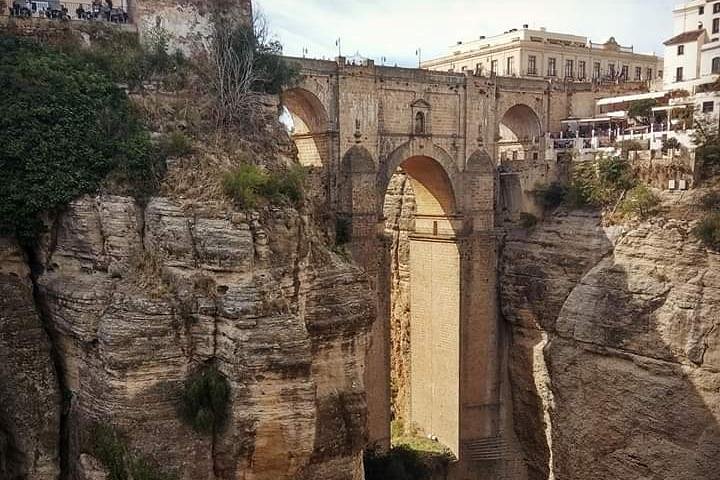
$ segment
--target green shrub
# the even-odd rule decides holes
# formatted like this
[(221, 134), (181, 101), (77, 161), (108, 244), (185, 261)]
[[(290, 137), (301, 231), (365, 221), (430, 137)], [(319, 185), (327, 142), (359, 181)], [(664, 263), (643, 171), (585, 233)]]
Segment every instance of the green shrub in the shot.
[(635, 187), (637, 181), (627, 160), (617, 157), (604, 158), (594, 162), (579, 162), (573, 166), (572, 178), (565, 198), (567, 204), (577, 208), (592, 207), (606, 207), (617, 202), (622, 193)]
[(567, 194), (567, 188), (557, 182), (554, 182), (548, 185), (544, 185), (536, 186), (535, 192), (535, 196), (543, 207), (548, 210), (551, 210), (556, 208), (562, 204)]
[(618, 157), (602, 158), (598, 163), (598, 176), (600, 188), (615, 192), (626, 190), (635, 187), (636, 181), (629, 163), (624, 159)]
[(223, 189), (226, 195), (232, 198), (237, 205), (242, 208), (253, 208), (257, 206), (260, 187), (267, 181), (267, 176), (261, 169), (254, 165), (245, 164), (225, 174), (223, 178)]
[(706, 247), (716, 251), (720, 251), (720, 213), (711, 213), (703, 219), (701, 221), (695, 228), (693, 232), (696, 237), (703, 242)]
[(285, 203), (299, 204), (303, 198), (303, 184), (305, 177), (305, 170), (300, 166), (294, 166), (286, 170), (273, 172), (267, 172), (254, 165), (245, 164), (225, 174), (223, 178), (223, 191), (241, 208), (255, 208), (262, 199), (274, 204)]
[(102, 464), (108, 472), (108, 480), (175, 480), (175, 476), (161, 471), (158, 467), (150, 463), (144, 458), (133, 453), (129, 450), (125, 441), (112, 426), (104, 423), (98, 423), (91, 428), (91, 452)]
[(673, 137), (665, 139), (664, 139), (662, 143), (662, 149), (663, 153), (667, 153), (670, 150), (675, 150), (680, 149), (682, 145), (681, 144), (677, 138)]
[(351, 241), (352, 237), (352, 220), (350, 217), (343, 215), (339, 215), (336, 217), (335, 240), (335, 244), (338, 246), (346, 245)]
[(706, 194), (700, 201), (700, 205), (704, 210), (709, 211), (720, 210), (720, 191), (714, 191)]
[(652, 108), (657, 105), (657, 101), (654, 99), (647, 99), (643, 100), (632, 102), (628, 110), (628, 115), (635, 120), (644, 124), (649, 124), (650, 118), (652, 115)]
[(120, 30), (97, 25), (91, 43), (91, 47), (83, 47), (73, 44), (65, 46), (65, 51), (81, 55), (89, 62), (94, 64), (104, 71), (116, 82), (127, 84), (131, 90), (141, 90), (146, 82), (152, 81), (167, 88), (178, 89), (186, 85), (191, 65), (181, 51), (169, 52), (169, 46), (171, 37), (168, 31), (159, 25), (148, 30), (141, 41), (139, 35), (130, 35)]
[(202, 368), (188, 378), (185, 383), (182, 398), (180, 413), (184, 421), (198, 433), (209, 434), (220, 431), (224, 426), (228, 413), (230, 398), (230, 386), (224, 375), (213, 365), (209, 365)]
[(91, 436), (92, 454), (101, 462), (108, 472), (108, 480), (128, 480), (128, 474), (126, 464), (128, 453), (125, 443), (114, 429), (110, 426), (106, 424), (96, 424), (91, 431)]
[(176, 130), (164, 135), (159, 139), (158, 146), (160, 152), (163, 157), (172, 158), (181, 157), (192, 153), (192, 142), (189, 137), (179, 130)]
[(538, 218), (534, 215), (523, 211), (520, 215), (520, 224), (522, 228), (526, 229), (530, 229), (534, 227), (538, 224)]
[(635, 216), (643, 219), (648, 217), (653, 213), (660, 202), (659, 198), (645, 185), (639, 185), (628, 192), (619, 209), (621, 213), (627, 216)]
[(364, 457), (365, 475), (366, 480), (425, 480), (430, 478), (431, 471), (423, 461), (419, 453), (407, 447), (402, 446), (393, 448), (387, 453), (381, 453), (372, 449), (367, 450)]
[(132, 106), (125, 92), (116, 86), (109, 74), (77, 53), (65, 54), (45, 45), (10, 37), (0, 37), (0, 163), (3, 180), (0, 184), (0, 232), (16, 236), (24, 244), (32, 243), (42, 228), (41, 213), (62, 208), (80, 195), (94, 192), (109, 173), (114, 172), (117, 179), (133, 187), (131, 193), (143, 194), (156, 186), (163, 171), (164, 161), (158, 154), (138, 113)]
[(623, 140), (625, 141), (619, 142), (618, 146), (621, 150), (623, 157), (627, 158), (629, 152), (645, 150), (648, 148), (639, 141), (635, 140)]
[(285, 170), (269, 172), (267, 175), (267, 181), (261, 186), (259, 191), (261, 195), (272, 203), (289, 203), (297, 205), (303, 200), (303, 186), (306, 176), (306, 171), (301, 165), (294, 165)]

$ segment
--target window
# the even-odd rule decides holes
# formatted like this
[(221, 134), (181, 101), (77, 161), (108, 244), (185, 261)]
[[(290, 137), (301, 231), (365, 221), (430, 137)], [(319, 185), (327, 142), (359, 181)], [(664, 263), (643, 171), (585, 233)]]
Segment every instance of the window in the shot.
[(554, 58), (549, 58), (548, 63), (548, 71), (547, 75), (550, 76), (555, 76), (557, 75), (556, 64), (556, 59)]
[(593, 79), (597, 80), (600, 79), (601, 73), (601, 66), (600, 62), (594, 62), (593, 67)]
[(420, 135), (426, 134), (425, 133), (425, 114), (422, 112), (417, 112), (415, 119), (415, 134)]
[(683, 81), (683, 67), (678, 67), (676, 71), (676, 81), (681, 82), (679, 81)]
[(608, 76), (613, 79), (614, 79), (616, 75), (615, 64), (611, 63), (609, 64), (608, 65)]
[(653, 78), (653, 72), (652, 68), (647, 68), (646, 73), (646, 80), (652, 80)]
[(623, 81), (625, 81), (629, 80), (629, 66), (625, 65), (622, 66), (621, 77)]
[(574, 61), (572, 60), (566, 60), (565, 65), (565, 77), (568, 78), (573, 78), (574, 76)]
[(511, 76), (515, 74), (514, 59), (515, 61), (514, 57), (508, 57), (506, 61), (507, 62), (506, 67), (506, 74), (507, 76)]
[(530, 55), (528, 58), (528, 74), (531, 75), (536, 75), (537, 73), (537, 57), (534, 55)]
[(684, 45), (678, 45), (677, 50), (677, 55), (679, 56), (684, 55)]
[(582, 80), (586, 79), (586, 62), (584, 61), (579, 61), (578, 64), (578, 78)]
[(720, 13), (720, 3), (715, 3), (713, 6), (713, 13)]
[(720, 74), (720, 57), (716, 57), (712, 59), (712, 69), (711, 73), (716, 74)]
[(640, 67), (636, 67), (635, 70), (635, 81), (641, 81), (642, 79), (642, 68)]
[(699, 9), (699, 15), (704, 15), (704, 6), (700, 6)]
[(496, 76), (498, 72), (498, 60), (492, 60), (491, 63), (491, 76)]
[[(712, 33), (715, 34), (720, 33), (720, 18), (715, 18), (713, 19), (712, 28)], [(716, 5), (720, 5), (720, 4), (716, 4)]]
[(475, 67), (475, 74), (479, 76), (482, 75), (483, 69), (482, 63), (477, 63)]
[(714, 110), (714, 102), (710, 101), (711, 102), (703, 102), (702, 107), (702, 113), (712, 113)]

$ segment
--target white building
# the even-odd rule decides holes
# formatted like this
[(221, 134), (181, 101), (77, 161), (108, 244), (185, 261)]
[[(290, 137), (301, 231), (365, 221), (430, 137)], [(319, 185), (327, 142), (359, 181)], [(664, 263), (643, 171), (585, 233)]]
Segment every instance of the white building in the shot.
[(666, 49), (665, 56), (665, 89), (684, 89), (692, 93), (697, 85), (713, 82), (720, 73), (720, 1), (706, 0), (694, 0), (677, 5), (673, 11), (673, 37), (665, 42)]
[(593, 43), (587, 37), (553, 32), (549, 32), (543, 28), (535, 30), (524, 25), (522, 29), (513, 29), (500, 35), (467, 42), (459, 42), (451, 48), (448, 55), (421, 63), (422, 67), (433, 70), (458, 72), (467, 71), (482, 75), (512, 76), (580, 81), (650, 81), (662, 76), (663, 60), (652, 54), (637, 54), (632, 47), (620, 46), (613, 37), (603, 43)]

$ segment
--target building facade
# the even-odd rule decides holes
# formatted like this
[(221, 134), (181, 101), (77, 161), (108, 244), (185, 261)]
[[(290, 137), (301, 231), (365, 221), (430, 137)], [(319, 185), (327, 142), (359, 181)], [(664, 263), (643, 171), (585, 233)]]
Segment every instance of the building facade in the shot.
[(524, 25), (522, 29), (513, 29), (500, 35), (456, 44), (446, 56), (424, 62), (421, 67), (433, 70), (455, 72), (469, 71), (480, 75), (554, 79), (574, 81), (650, 81), (662, 76), (664, 60), (652, 54), (641, 54), (634, 52), (634, 48), (622, 46), (612, 37), (606, 42), (601, 44), (590, 42), (586, 37), (552, 32), (545, 29), (533, 30)]
[(666, 71), (664, 76), (666, 89), (684, 89), (691, 91), (698, 85), (714, 81), (720, 73), (720, 1), (702, 0), (692, 0), (678, 5), (673, 11), (673, 37), (665, 42)]

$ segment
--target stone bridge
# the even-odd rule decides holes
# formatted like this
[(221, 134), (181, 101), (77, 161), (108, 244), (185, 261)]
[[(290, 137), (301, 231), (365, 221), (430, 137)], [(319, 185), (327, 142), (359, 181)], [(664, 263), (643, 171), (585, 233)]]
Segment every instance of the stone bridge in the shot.
[(457, 478), (482, 478), (470, 472), (477, 466), (512, 462), (515, 451), (506, 367), (506, 344), (497, 304), (497, 270), (499, 194), (499, 164), (532, 165), (546, 171), (544, 135), (568, 115), (571, 94), (544, 81), (478, 77), (422, 70), (375, 66), (371, 60), (362, 65), (350, 65), (343, 59), (325, 61), (291, 58), (299, 64), (303, 77), (298, 86), (283, 93), (282, 102), (292, 116), (293, 134), (302, 164), (312, 167), (314, 201), (336, 218), (339, 230), (346, 227), (353, 258), (367, 270), (378, 293), (378, 319), (374, 325), (366, 368), (370, 443), (389, 444), (391, 416), (390, 351), (391, 261), (395, 261), (385, 238), (384, 199), (392, 176), (401, 170), (409, 178), (415, 198), (414, 228), (409, 237), (410, 302), (410, 359), (408, 420), (425, 434), (436, 436), (458, 456), (461, 473)]

